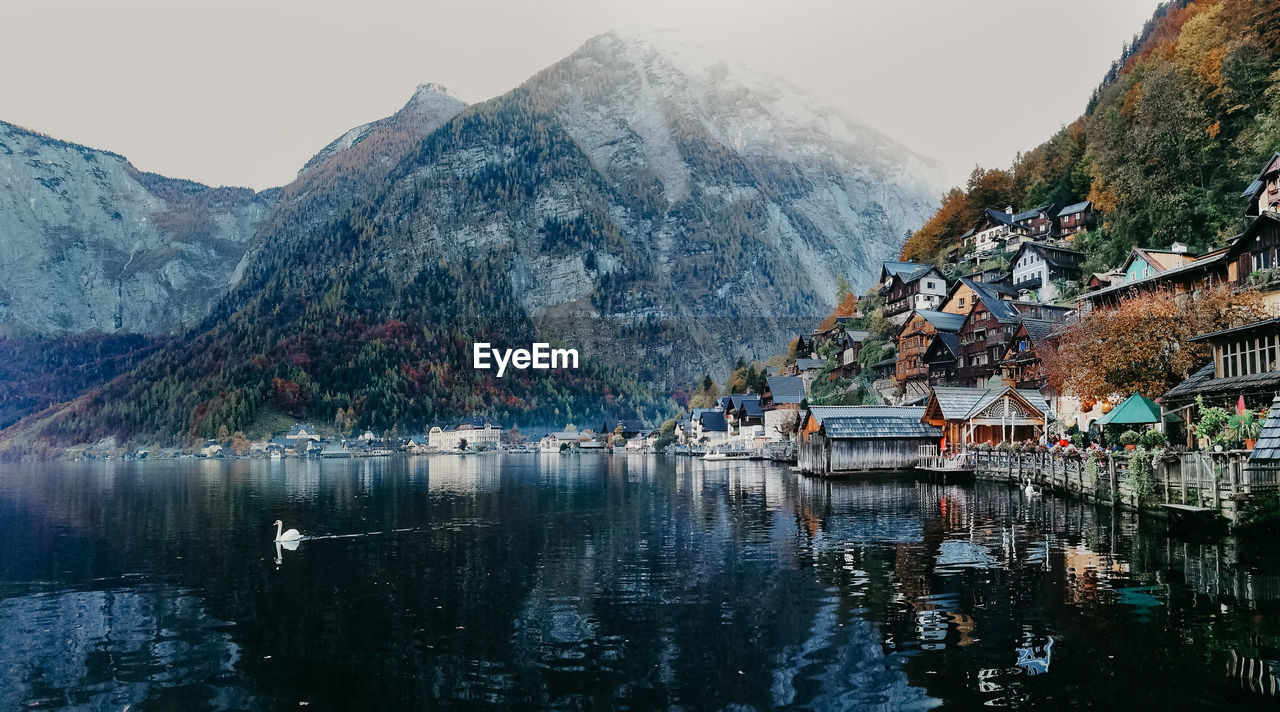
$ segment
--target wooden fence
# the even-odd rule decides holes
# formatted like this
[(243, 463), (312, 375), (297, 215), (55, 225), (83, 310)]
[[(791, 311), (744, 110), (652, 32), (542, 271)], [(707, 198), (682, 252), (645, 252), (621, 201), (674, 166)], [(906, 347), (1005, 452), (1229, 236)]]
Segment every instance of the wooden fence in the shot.
[(1043, 453), (1019, 453), (989, 451), (969, 453), (968, 457), (977, 475), (1039, 486), (1081, 495), (1086, 498), (1136, 507), (1140, 505), (1171, 505), (1234, 512), (1234, 503), (1255, 493), (1280, 489), (1280, 466), (1251, 464), (1245, 451), (1217, 453), (1195, 452), (1167, 456), (1157, 459), (1142, 478), (1131, 472), (1131, 452), (1106, 453), (1090, 467), (1088, 459)]

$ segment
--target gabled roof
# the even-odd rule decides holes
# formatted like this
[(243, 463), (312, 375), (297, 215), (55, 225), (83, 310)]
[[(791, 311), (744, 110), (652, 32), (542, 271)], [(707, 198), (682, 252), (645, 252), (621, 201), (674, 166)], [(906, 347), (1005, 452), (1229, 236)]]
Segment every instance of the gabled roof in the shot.
[(961, 286), (969, 287), (973, 292), (978, 291), (974, 287), (975, 284), (981, 285), (990, 293), (996, 295), (1006, 295), (1012, 297), (1018, 296), (1018, 291), (1009, 287), (1003, 285), (985, 282), (979, 282), (966, 276), (962, 276), (952, 285), (943, 301), (944, 306), (951, 301)]
[(907, 261), (884, 261), (882, 264), (881, 282), (885, 281), (888, 277), (914, 273), (923, 266), (918, 263)]
[(698, 418), (704, 431), (728, 431), (728, 426), (723, 413), (717, 410), (708, 410), (701, 413)]
[(1263, 177), (1271, 170), (1275, 170), (1273, 167), (1280, 158), (1280, 152), (1275, 152), (1264, 164), (1262, 168), (1240, 197), (1245, 198), (1255, 198), (1264, 186)]
[(1036, 217), (1043, 212), (1047, 212), (1053, 207), (1048, 204), (1012, 215), (1015, 222), (1020, 222), (1024, 220), (1028, 220)]
[(1280, 317), (1253, 322), (1232, 328), (1223, 329), (1194, 336), (1187, 340), (1192, 342), (1203, 341), (1211, 341), (1223, 336), (1244, 334), (1256, 330), (1274, 333), (1280, 330)]
[(1085, 257), (1084, 253), (1076, 250), (1034, 242), (1023, 242), (1010, 260), (1011, 264), (1016, 263), (1023, 251), (1032, 250), (1039, 252), (1045, 261), (1052, 266), (1068, 269), (1078, 269)]
[(772, 376), (765, 379), (773, 402), (777, 404), (798, 404), (805, 398), (803, 380), (797, 376)]
[(919, 316), (935, 327), (938, 331), (955, 333), (961, 330), (967, 315), (931, 310), (915, 310), (899, 329), (898, 334), (907, 328), (915, 316)]
[(727, 397), (730, 399), (730, 407), (735, 410), (741, 407), (744, 402), (753, 401), (757, 403), (759, 402), (760, 396), (755, 394), (735, 394)]
[(757, 396), (756, 398), (742, 401), (738, 409), (746, 417), (763, 417), (763, 412), (760, 401)]
[(851, 341), (858, 343), (865, 341), (870, 336), (870, 332), (866, 330), (848, 329), (845, 332), (846, 337)]
[(978, 225), (981, 225), (988, 218), (998, 223), (1013, 227), (1023, 227), (1014, 222), (1014, 216), (1002, 210), (998, 210), (993, 208), (986, 208), (983, 215), (980, 219)]
[(1000, 298), (1002, 291), (992, 289), (991, 285), (962, 278), (962, 281), (967, 281), (969, 286), (986, 309), (1001, 323), (1009, 323), (1016, 322), (1019, 318), (1018, 308), (1011, 302)]
[(1060, 210), (1057, 217), (1061, 217), (1077, 213), (1082, 212), (1092, 207), (1089, 200), (1079, 202), (1069, 205)]
[(827, 359), (817, 358), (797, 358), (795, 364), (798, 370), (803, 371), (815, 369), (820, 369), (826, 366), (828, 362)]
[(1139, 258), (1157, 270), (1158, 273), (1166, 271), (1189, 264), (1200, 258), (1189, 253), (1158, 249), (1134, 247), (1125, 261), (1120, 268), (1122, 272), (1126, 272), (1134, 261)]
[(910, 283), (918, 280), (932, 273), (937, 272), (938, 279), (942, 277), (941, 273), (936, 266), (930, 265), (926, 265), (908, 275), (898, 275), (901, 280), (905, 283)]
[(930, 402), (936, 402), (945, 420), (965, 420), (974, 416), (985, 408), (1011, 391), (1015, 393), (1030, 406), (1048, 418), (1052, 410), (1039, 391), (1028, 389), (1016, 389), (1006, 386), (992, 388), (972, 387), (933, 387)]
[(953, 360), (960, 354), (958, 333), (940, 332), (935, 334), (924, 354), (924, 359), (927, 364), (932, 360), (946, 359)]
[(1029, 318), (1023, 317), (1021, 324), (1021, 328), (1025, 330), (1028, 336), (1036, 345), (1047, 341), (1052, 334), (1058, 327), (1063, 325), (1059, 322), (1042, 319)]
[(825, 407), (817, 406), (813, 408), (839, 408), (820, 417), (811, 408), (811, 416), (818, 420), (826, 436), (831, 438), (852, 439), (916, 438), (925, 439), (941, 437), (941, 429), (922, 422), (924, 407), (880, 406), (841, 406)]

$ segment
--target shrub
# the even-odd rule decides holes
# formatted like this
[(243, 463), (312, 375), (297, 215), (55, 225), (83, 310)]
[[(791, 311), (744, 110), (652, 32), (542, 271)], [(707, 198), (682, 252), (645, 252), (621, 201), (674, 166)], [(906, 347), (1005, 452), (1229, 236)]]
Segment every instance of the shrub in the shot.
[(1126, 430), (1119, 436), (1119, 440), (1122, 445), (1136, 445), (1139, 443), (1140, 437), (1139, 433), (1134, 430)]
[(1140, 443), (1144, 448), (1151, 449), (1155, 449), (1164, 447), (1168, 441), (1164, 433), (1154, 429), (1144, 432), (1140, 437)]

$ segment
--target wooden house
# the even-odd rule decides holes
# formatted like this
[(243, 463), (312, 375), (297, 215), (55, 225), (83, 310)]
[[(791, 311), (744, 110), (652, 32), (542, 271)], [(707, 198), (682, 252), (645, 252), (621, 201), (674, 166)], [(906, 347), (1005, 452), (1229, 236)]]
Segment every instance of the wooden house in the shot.
[(1043, 391), (1047, 385), (1047, 379), (1043, 367), (1043, 358), (1055, 349), (1053, 334), (1062, 324), (1056, 321), (1023, 317), (1019, 324), (999, 366), (1002, 379), (1005, 383), (1019, 389), (1033, 389)]
[(1232, 239), (1224, 259), (1226, 265), (1226, 279), (1239, 290), (1256, 289), (1262, 293), (1265, 307), (1274, 312), (1280, 312), (1280, 213), (1269, 211), (1255, 218), (1243, 233)]
[(1012, 207), (1006, 207), (1004, 211), (989, 208), (985, 209), (967, 239), (973, 251), (972, 255), (979, 258), (1006, 249), (1006, 245), (1011, 236), (1017, 238), (1028, 234), (1027, 228), (1015, 221)]
[(1082, 265), (1086, 256), (1082, 252), (1033, 242), (1027, 242), (1022, 244), (1011, 260), (1011, 287), (1019, 292), (1020, 296), (1034, 301), (1051, 302), (1061, 298), (1056, 281), (1079, 282), (1082, 277)]
[(996, 373), (1021, 320), (1025, 317), (1063, 321), (1071, 309), (1046, 304), (1008, 301), (993, 293), (983, 285), (975, 285), (974, 293), (977, 300), (958, 333), (960, 353), (957, 362), (957, 380), (961, 385), (982, 386)]
[(923, 359), (928, 369), (929, 375), (928, 382), (930, 387), (955, 385), (958, 377), (957, 367), (960, 353), (958, 333), (938, 332), (932, 339), (924, 354)]
[(1013, 301), (1017, 296), (1017, 291), (999, 284), (989, 284), (966, 277), (961, 277), (950, 289), (939, 310), (945, 312), (967, 316), (978, 299), (977, 289), (982, 288), (985, 293), (993, 294), (1002, 299)]
[(1247, 217), (1256, 217), (1280, 209), (1280, 152), (1275, 152), (1267, 161), (1257, 176), (1245, 190), (1241, 197), (1246, 198), (1248, 202), (1245, 212)]
[(1057, 215), (1058, 234), (1070, 242), (1076, 233), (1092, 228), (1096, 222), (1096, 217), (1091, 201), (1085, 200), (1062, 208)]
[(797, 463), (801, 471), (816, 474), (830, 474), (860, 471), (900, 471), (914, 467), (918, 460), (921, 445), (937, 445), (941, 434), (941, 429), (923, 421), (924, 408), (885, 406), (813, 406), (802, 421)]
[[(1247, 406), (1253, 408), (1265, 407), (1280, 389), (1280, 319), (1273, 318), (1238, 327), (1209, 333), (1193, 337), (1192, 342), (1208, 343), (1212, 348), (1212, 357), (1210, 362), (1163, 396), (1165, 406), (1176, 411), (1194, 407), (1197, 396), (1202, 397), (1207, 404), (1234, 406), (1240, 397), (1244, 397)], [(1190, 422), (1186, 413), (1182, 413), (1183, 420)]]
[(895, 366), (895, 378), (906, 396), (927, 394), (929, 378), (929, 367), (924, 358), (925, 354), (935, 335), (941, 332), (957, 334), (965, 322), (965, 316), (945, 312), (929, 310), (916, 310), (906, 321), (897, 333), (897, 356)]
[[(1122, 301), (1141, 294), (1166, 289), (1179, 294), (1188, 293), (1225, 281), (1227, 277), (1227, 258), (1228, 248), (1221, 248), (1197, 257), (1172, 251), (1147, 250), (1136, 247), (1123, 267), (1125, 274), (1123, 283), (1082, 293), (1076, 299), (1079, 309), (1086, 312), (1096, 308), (1113, 307)], [(1162, 269), (1161, 264), (1173, 265)]]
[(915, 271), (908, 274), (894, 274), (884, 283), (879, 292), (884, 301), (883, 313), (886, 318), (900, 325), (911, 311), (923, 309), (936, 309), (945, 297), (947, 292), (946, 280), (939, 269), (931, 265), (922, 265)]
[(1057, 207), (1051, 203), (1018, 213), (1013, 216), (1013, 221), (1025, 229), (1027, 238), (1036, 241), (1046, 241), (1057, 234), (1056, 225), (1056, 215)]
[(1051, 411), (1049, 405), (1036, 390), (1019, 390), (1004, 385), (990, 388), (934, 387), (924, 408), (923, 422), (942, 429), (948, 450), (963, 450), (982, 443), (994, 444), (1043, 439)]

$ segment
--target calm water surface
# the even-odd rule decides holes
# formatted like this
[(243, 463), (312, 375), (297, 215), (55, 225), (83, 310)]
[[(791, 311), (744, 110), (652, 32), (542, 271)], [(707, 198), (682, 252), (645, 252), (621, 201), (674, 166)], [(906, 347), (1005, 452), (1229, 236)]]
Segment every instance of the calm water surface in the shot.
[[(1187, 541), (1156, 522), (995, 485), (809, 480), (770, 464), (588, 454), (394, 458), (347, 461), (208, 461), (45, 464), (0, 467), (0, 709), (292, 709), (913, 709), (1003, 706), (1022, 708), (1221, 709), (1280, 707), (1272, 671), (1280, 654), (1280, 561), (1271, 542)], [(270, 525), (276, 518), (317, 538), (277, 552)]]

